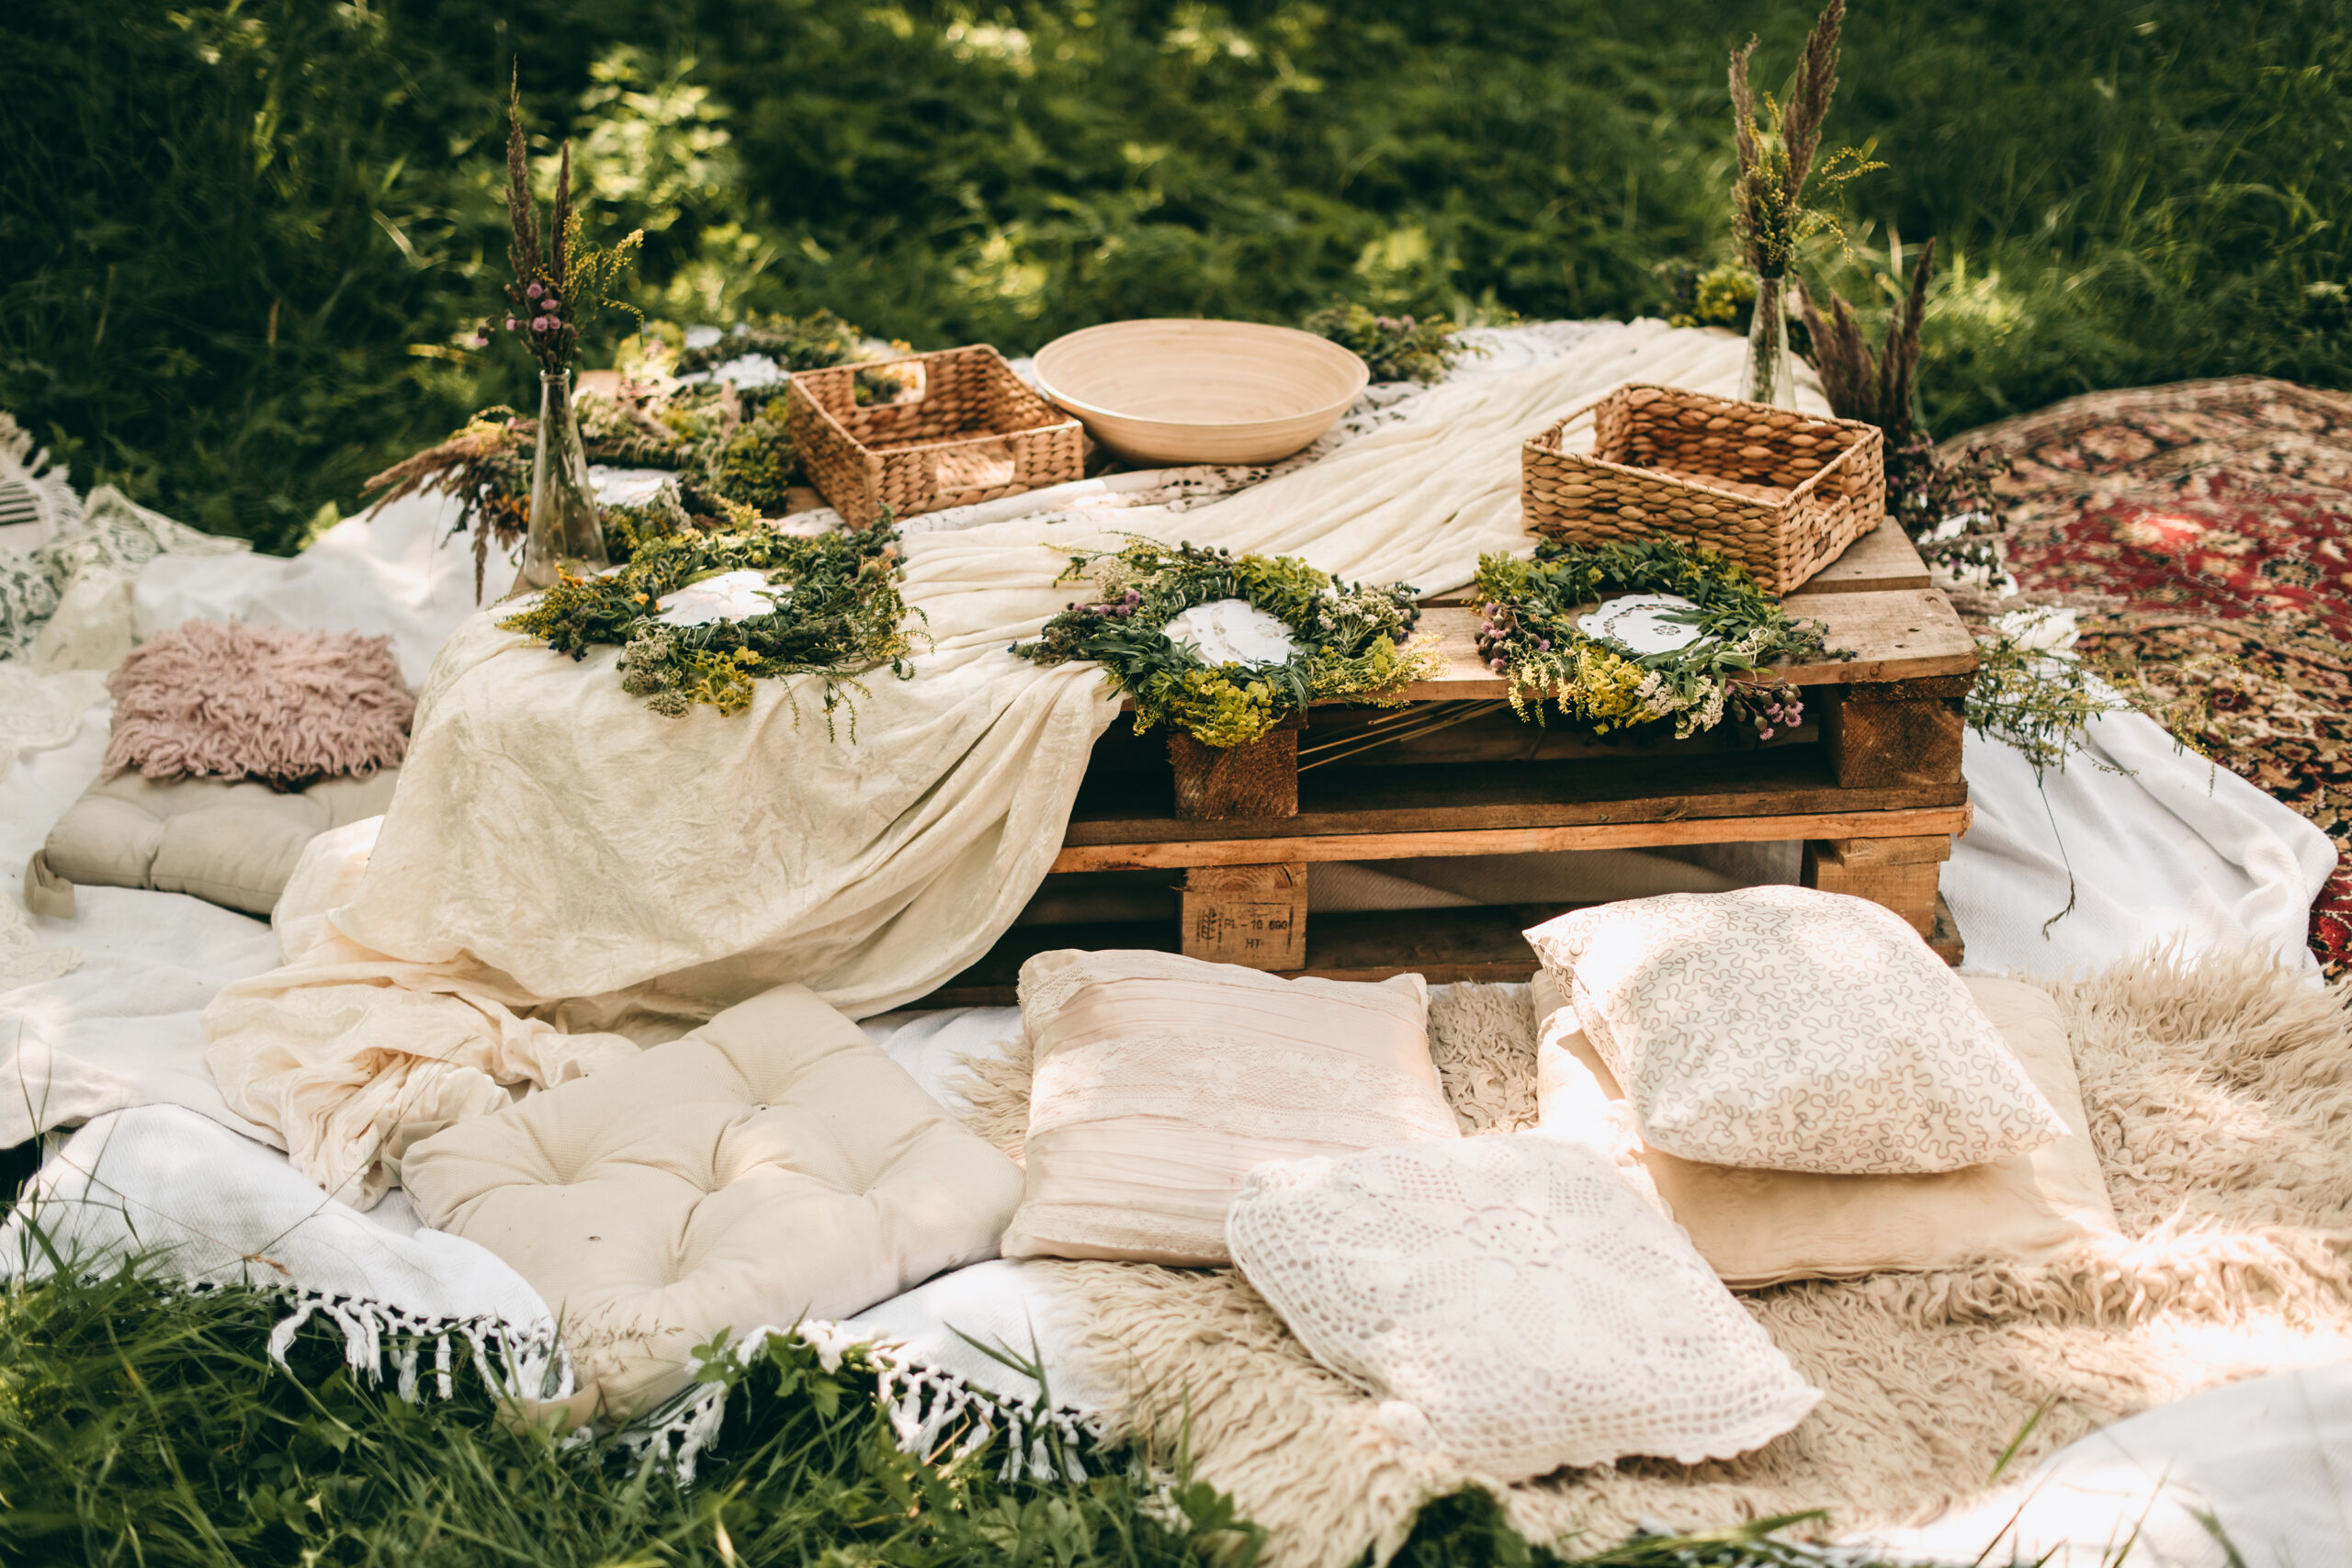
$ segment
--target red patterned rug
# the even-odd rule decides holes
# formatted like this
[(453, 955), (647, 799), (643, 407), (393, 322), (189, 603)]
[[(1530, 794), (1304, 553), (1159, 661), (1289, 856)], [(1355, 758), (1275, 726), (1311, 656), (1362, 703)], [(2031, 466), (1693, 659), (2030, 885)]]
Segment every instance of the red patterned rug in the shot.
[(2008, 564), (2023, 589), (2082, 606), (2083, 646), (2092, 656), (2135, 670), (2157, 690), (2200, 683), (2212, 709), (2199, 739), (2215, 759), (2307, 816), (2339, 845), (2339, 866), (2312, 913), (2310, 943), (2332, 978), (2352, 972), (2352, 400), (2350, 396), (2249, 377), (2089, 395), (1961, 436), (1945, 450), (1988, 445), (2011, 459), (2012, 470), (1996, 487), (2009, 513)]

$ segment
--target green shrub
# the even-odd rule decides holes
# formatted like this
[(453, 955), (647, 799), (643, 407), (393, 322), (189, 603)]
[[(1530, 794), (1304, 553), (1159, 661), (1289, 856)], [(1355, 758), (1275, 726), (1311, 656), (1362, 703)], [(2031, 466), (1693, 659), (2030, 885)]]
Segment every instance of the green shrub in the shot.
[[(79, 482), (108, 477), (178, 516), (286, 548), (323, 502), (356, 504), (358, 479), (527, 386), (511, 345), (475, 352), (461, 335), (492, 304), (503, 251), (494, 197), (501, 94), (518, 54), (533, 125), (571, 133), (594, 223), (647, 231), (639, 305), (673, 321), (826, 310), (922, 348), (988, 340), (1013, 354), (1106, 318), (1201, 313), (1294, 322), (1340, 294), (1380, 315), (1597, 316), (1674, 310), (1661, 262), (1706, 269), (1727, 255), (1727, 48), (1759, 30), (1758, 84), (1777, 83), (1813, 14), (1805, 0), (1699, 0), (1675, 6), (1402, 0), (1012, 0), (991, 6), (788, 0), (210, 1), (167, 10), (150, 0), (21, 0), (0, 11), (0, 400), (74, 460)], [(1849, 189), (1854, 253), (1807, 259), (1865, 300), (1894, 242), (1938, 236), (1947, 269), (1928, 323), (1923, 398), (1939, 433), (2089, 389), (2245, 371), (2352, 383), (2352, 18), (2321, 0), (2087, 0), (2074, 6), (1927, 0), (1854, 15), (1830, 133), (1888, 164)]]

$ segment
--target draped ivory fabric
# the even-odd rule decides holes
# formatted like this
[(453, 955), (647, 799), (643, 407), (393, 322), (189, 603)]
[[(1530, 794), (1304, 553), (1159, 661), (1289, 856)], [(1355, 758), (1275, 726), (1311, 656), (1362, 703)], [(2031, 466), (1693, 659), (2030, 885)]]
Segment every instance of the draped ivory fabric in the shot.
[(462, 998), (480, 1027), (431, 1037), (434, 1071), (479, 1072), (518, 1089), (545, 1084), (499, 1051), (520, 1010), (616, 1027), (640, 1040), (659, 1039), (778, 983), (797, 980), (854, 1018), (916, 999), (979, 957), (1015, 919), (1053, 861), (1092, 743), (1116, 717), (1116, 701), (1091, 663), (1040, 670), (1006, 651), (1075, 596), (1052, 583), (1069, 549), (1115, 544), (1120, 532), (1302, 558), (1352, 581), (1408, 581), (1430, 592), (1467, 583), (1481, 552), (1531, 547), (1519, 522), (1520, 442), (1627, 380), (1733, 391), (1744, 345), (1728, 335), (1642, 321), (1594, 331), (1558, 361), (1435, 389), (1401, 418), (1312, 463), (1211, 506), (1068, 512), (908, 537), (906, 592), (933, 639), (907, 682), (876, 671), (831, 737), (811, 681), (763, 682), (748, 712), (661, 717), (621, 691), (612, 648), (575, 662), (476, 615), (443, 649), (424, 691), (403, 776), (363, 876), (325, 919), (338, 937), (333, 964), (289, 952), (287, 968), (229, 987), (206, 1015), (209, 1062), (233, 1108), (280, 1131), (297, 1167), (324, 1180), (373, 1164), (337, 1108), (356, 1096), (380, 1104), (368, 1124), (390, 1137), (405, 1111), (380, 1080), (413, 1072), (412, 992)]

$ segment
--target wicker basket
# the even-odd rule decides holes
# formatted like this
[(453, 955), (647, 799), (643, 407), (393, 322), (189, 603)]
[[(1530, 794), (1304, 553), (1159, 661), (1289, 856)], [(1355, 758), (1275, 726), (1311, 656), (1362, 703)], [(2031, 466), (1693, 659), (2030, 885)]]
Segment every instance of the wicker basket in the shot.
[(1880, 523), (1886, 510), (1882, 433), (1873, 425), (1657, 386), (1627, 385), (1609, 393), (1594, 409), (1595, 438), (1590, 457), (1562, 450), (1563, 420), (1523, 444), (1521, 499), (1527, 530), (1587, 544), (1665, 535), (1709, 545), (1748, 569), (1768, 593), (1792, 592)]
[(887, 506), (896, 518), (990, 500), (1080, 478), (1082, 474), (1082, 427), (1024, 385), (992, 346), (973, 345), (890, 362), (890, 372), (914, 383), (898, 401), (864, 407), (855, 402), (855, 376), (871, 366), (843, 366), (793, 374), (787, 388), (787, 419), (796, 453), (815, 489), (854, 527), (873, 525)]

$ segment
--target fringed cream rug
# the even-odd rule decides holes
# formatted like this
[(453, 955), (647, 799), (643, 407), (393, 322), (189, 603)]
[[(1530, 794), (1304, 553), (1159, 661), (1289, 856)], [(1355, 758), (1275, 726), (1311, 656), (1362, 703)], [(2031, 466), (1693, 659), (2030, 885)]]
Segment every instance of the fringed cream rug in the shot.
[[(1693, 1467), (1641, 1460), (1504, 1487), (1397, 1440), (1380, 1425), (1374, 1401), (1311, 1360), (1238, 1273), (1097, 1262), (1061, 1263), (1086, 1321), (1072, 1325), (1088, 1373), (1125, 1380), (1135, 1399), (1120, 1430), (1166, 1460), (1180, 1456), (1270, 1531), (1272, 1561), (1283, 1568), (1332, 1568), (1399, 1547), (1423, 1502), (1473, 1485), (1489, 1489), (1522, 1534), (1572, 1550), (1600, 1551), (1652, 1519), (1691, 1530), (1826, 1506), (1825, 1533), (1917, 1521), (1984, 1488), (2007, 1452), (2010, 1476), (2095, 1427), (2192, 1392), (2263, 1372), (2352, 1358), (2352, 1000), (2245, 953), (2187, 961), (2159, 955), (2082, 983), (2049, 986), (2067, 1018), (2091, 1129), (2126, 1243), (2086, 1248), (2055, 1261), (1778, 1287), (1742, 1298), (1800, 1371), (1828, 1396), (1793, 1432), (1741, 1459)], [(1444, 1085), (1466, 1134), (1508, 1133), (1533, 1122), (1534, 1022), (1527, 987), (1461, 985), (1433, 994), (1430, 1024)], [(974, 1125), (1017, 1156), (1026, 1119), (1028, 1063), (1019, 1055), (974, 1066)], [(1492, 1347), (1494, 1377), (1511, 1380), (1513, 1346)]]

